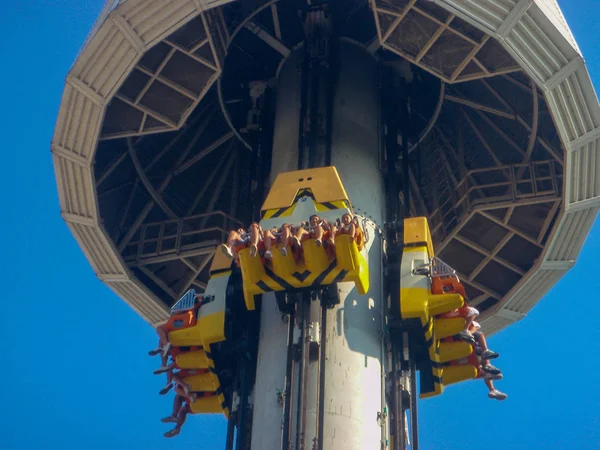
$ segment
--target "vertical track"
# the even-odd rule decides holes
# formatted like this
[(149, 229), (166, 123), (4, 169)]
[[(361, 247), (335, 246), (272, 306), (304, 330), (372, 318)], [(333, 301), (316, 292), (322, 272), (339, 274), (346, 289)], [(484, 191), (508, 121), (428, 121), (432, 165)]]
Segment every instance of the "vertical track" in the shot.
[(289, 316), (288, 325), (288, 343), (286, 369), (285, 394), (284, 404), (283, 431), (281, 450), (290, 450), (291, 446), (290, 437), (291, 439), (292, 428), (291, 413), (293, 405), (292, 401), (294, 380), (294, 353), (293, 349), (294, 345), (293, 339), (295, 315), (294, 307), (292, 308)]
[(317, 450), (323, 450), (324, 432), (325, 384), (326, 344), (327, 316), (327, 307), (323, 304), (321, 305), (320, 332), (320, 346), (319, 375), (318, 405), (317, 426)]
[(415, 352), (413, 344), (409, 340), (409, 362), (410, 384), (410, 412), (411, 428), (410, 432), (411, 436), (411, 450), (418, 450), (419, 446), (418, 433), (418, 418), (417, 395), (416, 376), (417, 376)]
[(393, 450), (400, 450), (400, 445), (403, 440), (401, 435), (400, 426), (400, 416), (402, 413), (402, 399), (400, 394), (399, 396), (398, 369), (398, 358), (396, 349), (392, 349), (392, 368), (391, 373), (392, 395), (392, 431), (394, 436), (393, 443)]
[(246, 424), (248, 387), (247, 386), (247, 358), (244, 357), (241, 364), (240, 375), (242, 381), (240, 391), (240, 402), (238, 412), (238, 431), (236, 443), (236, 450), (245, 450), (245, 443), (247, 435)]
[(310, 295), (303, 292), (299, 309), (301, 310), (300, 321), (301, 333), (300, 356), (300, 362), (298, 382), (298, 404), (296, 422), (296, 450), (304, 450), (305, 442), (306, 420), (306, 412), (307, 382), (309, 355), (309, 345), (308, 326), (310, 319)]
[(235, 419), (230, 416), (228, 420), (227, 426), (226, 443), (225, 450), (233, 450), (235, 433)]

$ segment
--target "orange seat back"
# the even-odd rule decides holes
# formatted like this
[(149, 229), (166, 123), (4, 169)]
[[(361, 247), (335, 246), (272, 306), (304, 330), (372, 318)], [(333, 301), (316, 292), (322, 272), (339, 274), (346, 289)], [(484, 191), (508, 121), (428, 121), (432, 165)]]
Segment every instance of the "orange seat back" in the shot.
[(460, 294), (466, 300), (466, 293), (464, 287), (460, 282), (457, 277), (453, 276), (444, 275), (442, 276), (436, 276), (432, 277), (432, 293), (437, 295), (442, 294)]
[(177, 312), (171, 316), (164, 326), (164, 330), (167, 334), (173, 331), (191, 327), (197, 324), (197, 320), (194, 308), (186, 311)]

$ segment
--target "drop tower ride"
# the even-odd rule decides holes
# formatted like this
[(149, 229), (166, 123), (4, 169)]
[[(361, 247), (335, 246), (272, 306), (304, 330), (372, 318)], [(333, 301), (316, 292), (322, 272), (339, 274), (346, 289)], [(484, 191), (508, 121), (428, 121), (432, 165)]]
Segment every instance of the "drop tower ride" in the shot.
[[(218, 249), (230, 229), (270, 220), (312, 204), (325, 217), (329, 206), (318, 196), (339, 183), (344, 196), (329, 200), (346, 201), (368, 239), (362, 251), (368, 266), (369, 289), (364, 293), (342, 276), (310, 288), (263, 289), (252, 310), (240, 291), (247, 280), (232, 270), (223, 299), (223, 340), (211, 344), (229, 426), (227, 448), (286, 449), (334, 449), (405, 448), (406, 409), (409, 413), (412, 448), (417, 448), (416, 373), (421, 372), (421, 384), (443, 385), (442, 380), (424, 380), (429, 340), (436, 341), (433, 299), (421, 316), (409, 308), (402, 289), (414, 288), (410, 276), (431, 277), (433, 254), (455, 269), (471, 305), (481, 310), (483, 327), (489, 335), (521, 319), (573, 265), (600, 205), (596, 179), (600, 129), (600, 109), (580, 52), (555, 1), (511, 0), (398, 0), (282, 1), (131, 0), (108, 2), (67, 78), (52, 146), (62, 214), (99, 277), (154, 327), (168, 319), (169, 309), (190, 289), (211, 294), (219, 262)], [(299, 175), (286, 181), (312, 193), (269, 214), (265, 205), (290, 173)], [(323, 175), (324, 168), (334, 168), (335, 178)], [(406, 257), (417, 247), (423, 256)], [(418, 333), (410, 320), (422, 320)]]

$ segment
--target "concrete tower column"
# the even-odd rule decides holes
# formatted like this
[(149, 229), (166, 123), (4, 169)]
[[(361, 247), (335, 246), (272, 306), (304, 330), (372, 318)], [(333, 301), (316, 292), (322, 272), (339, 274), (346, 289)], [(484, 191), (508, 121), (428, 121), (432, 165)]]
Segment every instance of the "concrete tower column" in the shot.
[[(370, 289), (364, 297), (358, 294), (353, 283), (338, 283), (341, 304), (327, 312), (325, 382), (323, 444), (323, 450), (380, 450), (381, 430), (377, 421), (377, 413), (382, 410), (381, 400), (383, 355), (381, 341), (383, 296), (382, 289), (382, 248), (380, 239), (373, 226), (368, 225)], [(365, 48), (344, 40), (339, 47), (340, 69), (334, 97), (332, 133), (332, 164), (336, 167), (351, 201), (358, 214), (367, 214), (377, 225), (382, 225), (385, 212), (384, 181), (379, 169), (379, 143), (377, 63)], [(283, 408), (276, 400), (276, 390), (284, 388), (287, 340), (287, 326), (282, 322), (273, 294), (263, 295), (256, 381), (253, 399), (254, 405), (252, 449), (281, 449), (281, 426), (283, 419)], [(275, 128), (273, 148), (272, 178), (281, 172), (297, 170), (302, 50), (298, 49), (290, 55), (281, 68), (278, 79)], [(305, 449), (311, 448), (316, 433), (317, 411), (314, 400), (307, 402)], [(309, 375), (307, 390), (310, 396), (317, 392), (317, 376)]]

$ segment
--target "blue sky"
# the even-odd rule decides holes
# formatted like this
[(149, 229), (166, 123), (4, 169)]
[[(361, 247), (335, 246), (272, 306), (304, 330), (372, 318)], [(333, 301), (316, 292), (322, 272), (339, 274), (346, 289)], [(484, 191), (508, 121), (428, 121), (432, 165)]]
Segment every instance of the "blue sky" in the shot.
[[(165, 378), (151, 375), (157, 361), (146, 356), (146, 351), (156, 343), (154, 331), (98, 280), (60, 216), (53, 167), (49, 148), (65, 77), (102, 6), (103, 0), (13, 0), (3, 2), (0, 18), (1, 85), (3, 89), (0, 127), (5, 164), (0, 165), (0, 197), (4, 203), (0, 231), (5, 238), (0, 274), (3, 291), (0, 309), (8, 342), (1, 354), (0, 449), (113, 449), (224, 448), (225, 420), (220, 416), (190, 417), (180, 437), (169, 441), (161, 437), (167, 427), (158, 421), (171, 410), (171, 398), (156, 395)], [(451, 387), (440, 397), (419, 403), (422, 449), (461, 449), (467, 446), (482, 446), (485, 450), (547, 448), (600, 449), (600, 387), (596, 381), (600, 367), (600, 321), (599, 280), (594, 255), (600, 253), (600, 225), (596, 222), (576, 265), (525, 319), (490, 339), (490, 347), (503, 355), (497, 362), (506, 376), (497, 386), (510, 395), (504, 403), (488, 400), (483, 382), (471, 382)], [(598, 0), (559, 1), (586, 58), (596, 89), (600, 89), (600, 58), (595, 50), (600, 46), (600, 10)]]

